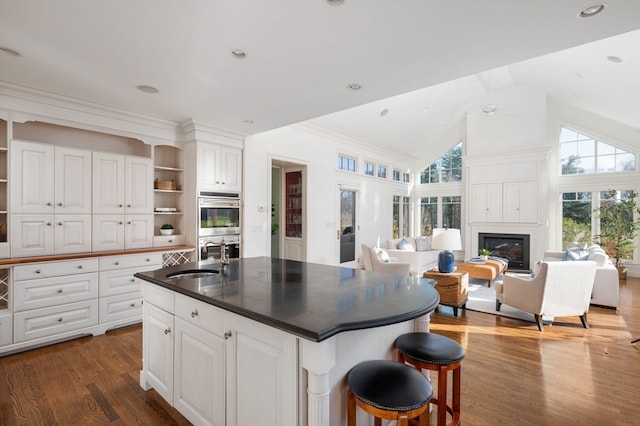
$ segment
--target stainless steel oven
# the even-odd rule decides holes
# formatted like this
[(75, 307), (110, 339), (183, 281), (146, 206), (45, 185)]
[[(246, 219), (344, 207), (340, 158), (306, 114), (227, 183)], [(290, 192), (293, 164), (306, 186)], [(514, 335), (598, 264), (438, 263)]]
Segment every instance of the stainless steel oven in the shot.
[(199, 246), (200, 260), (205, 260), (212, 258), (216, 260), (220, 260), (221, 249), (221, 245), (223, 238), (225, 243), (225, 249), (226, 253), (230, 259), (239, 258), (240, 256), (240, 235), (226, 235), (222, 236), (199, 237)]
[(210, 236), (240, 234), (240, 198), (238, 193), (231, 194), (206, 192), (201, 192), (199, 199), (200, 220), (199, 233), (199, 237)]

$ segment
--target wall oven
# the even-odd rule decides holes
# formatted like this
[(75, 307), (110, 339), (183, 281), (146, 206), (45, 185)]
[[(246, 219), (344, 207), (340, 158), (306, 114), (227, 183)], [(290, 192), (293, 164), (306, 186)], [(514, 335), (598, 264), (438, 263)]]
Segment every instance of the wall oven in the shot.
[(230, 259), (239, 258), (240, 256), (240, 235), (224, 235), (226, 236), (221, 236), (199, 237), (199, 252), (200, 260), (205, 260), (212, 258), (216, 260), (220, 260), (221, 250), (221, 243), (224, 238), (226, 253)]
[(200, 220), (199, 231), (199, 236), (240, 235), (240, 198), (238, 193), (225, 193), (201, 192), (199, 199)]

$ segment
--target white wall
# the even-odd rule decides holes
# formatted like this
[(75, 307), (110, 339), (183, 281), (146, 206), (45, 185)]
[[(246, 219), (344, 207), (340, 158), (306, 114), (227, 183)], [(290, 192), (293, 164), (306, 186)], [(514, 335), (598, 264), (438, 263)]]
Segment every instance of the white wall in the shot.
[[(271, 206), (271, 160), (287, 161), (307, 166), (307, 200), (306, 255), (307, 261), (326, 264), (337, 264), (339, 260), (339, 242), (337, 238), (339, 205), (338, 198), (339, 184), (358, 191), (357, 210), (358, 232), (356, 249), (359, 254), (359, 243), (373, 244), (379, 236), (382, 241), (391, 238), (392, 226), (392, 195), (408, 195), (409, 185), (391, 182), (391, 168), (396, 167), (406, 171), (412, 159), (399, 157), (393, 154), (376, 150), (361, 143), (347, 140), (338, 136), (319, 132), (309, 127), (294, 125), (246, 137), (244, 149), (244, 245), (243, 252), (245, 257), (270, 255), (270, 209), (266, 208), (261, 212), (259, 206)], [(388, 164), (388, 180), (361, 175), (362, 159)], [(358, 159), (358, 172), (354, 174), (337, 171), (337, 154), (349, 155)]]

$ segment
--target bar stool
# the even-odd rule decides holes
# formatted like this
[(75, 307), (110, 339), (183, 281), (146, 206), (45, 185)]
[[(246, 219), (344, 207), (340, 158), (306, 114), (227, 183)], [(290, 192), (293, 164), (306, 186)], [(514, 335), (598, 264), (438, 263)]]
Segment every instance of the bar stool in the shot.
[[(437, 334), (420, 332), (403, 334), (394, 341), (398, 351), (398, 361), (412, 366), (421, 371), (424, 369), (438, 372), (438, 385), (437, 396), (431, 399), (431, 403), (437, 405), (437, 426), (458, 425), (460, 421), (461, 362), (465, 355), (463, 347), (451, 339)], [(453, 372), (452, 393), (452, 400), (451, 405), (447, 405), (447, 383), (449, 370)], [(447, 424), (447, 411), (452, 417), (451, 422)]]
[(424, 375), (417, 370), (399, 362), (388, 360), (373, 360), (362, 362), (353, 367), (348, 374), (347, 379), (349, 388), (348, 395), (348, 426), (356, 426), (356, 406), (360, 407), (366, 412), (375, 417), (375, 426), (381, 426), (381, 419), (396, 420), (398, 426), (408, 426), (408, 419), (420, 416), (421, 426), (427, 426), (429, 417), (420, 415), (427, 411), (432, 393), (432, 386)]

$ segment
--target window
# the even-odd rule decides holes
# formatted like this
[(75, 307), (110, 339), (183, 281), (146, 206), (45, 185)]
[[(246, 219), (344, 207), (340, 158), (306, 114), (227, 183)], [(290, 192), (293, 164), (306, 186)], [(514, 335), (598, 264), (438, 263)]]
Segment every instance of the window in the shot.
[(421, 197), (420, 202), (420, 234), (428, 236), (432, 234), (433, 228), (448, 228), (461, 229), (462, 220), (461, 219), (461, 196), (449, 196), (437, 197)]
[(605, 142), (597, 140), (594, 138), (563, 127), (560, 133), (560, 151), (561, 173), (563, 175), (621, 172), (636, 170), (636, 159), (634, 154), (627, 152)]
[(364, 163), (364, 167), (363, 171), (365, 175), (374, 176), (375, 164), (368, 162), (365, 161)]
[(399, 238), (402, 236), (410, 236), (410, 197), (398, 196), (393, 196), (393, 238)]
[(438, 160), (423, 170), (420, 174), (420, 183), (423, 184), (453, 182), (457, 182), (462, 181), (462, 141), (446, 153)]
[(385, 166), (379, 165), (378, 168), (377, 176), (380, 178), (386, 179), (387, 177), (387, 167)]
[(403, 172), (402, 177), (402, 181), (405, 183), (410, 183), (410, 174), (405, 172)]
[(338, 158), (338, 169), (347, 171), (351, 172), (355, 172), (356, 170), (356, 160), (352, 158), (347, 156), (339, 155)]
[(401, 179), (402, 172), (401, 171), (397, 169), (393, 169), (392, 176), (392, 180), (395, 181), (400, 181)]

